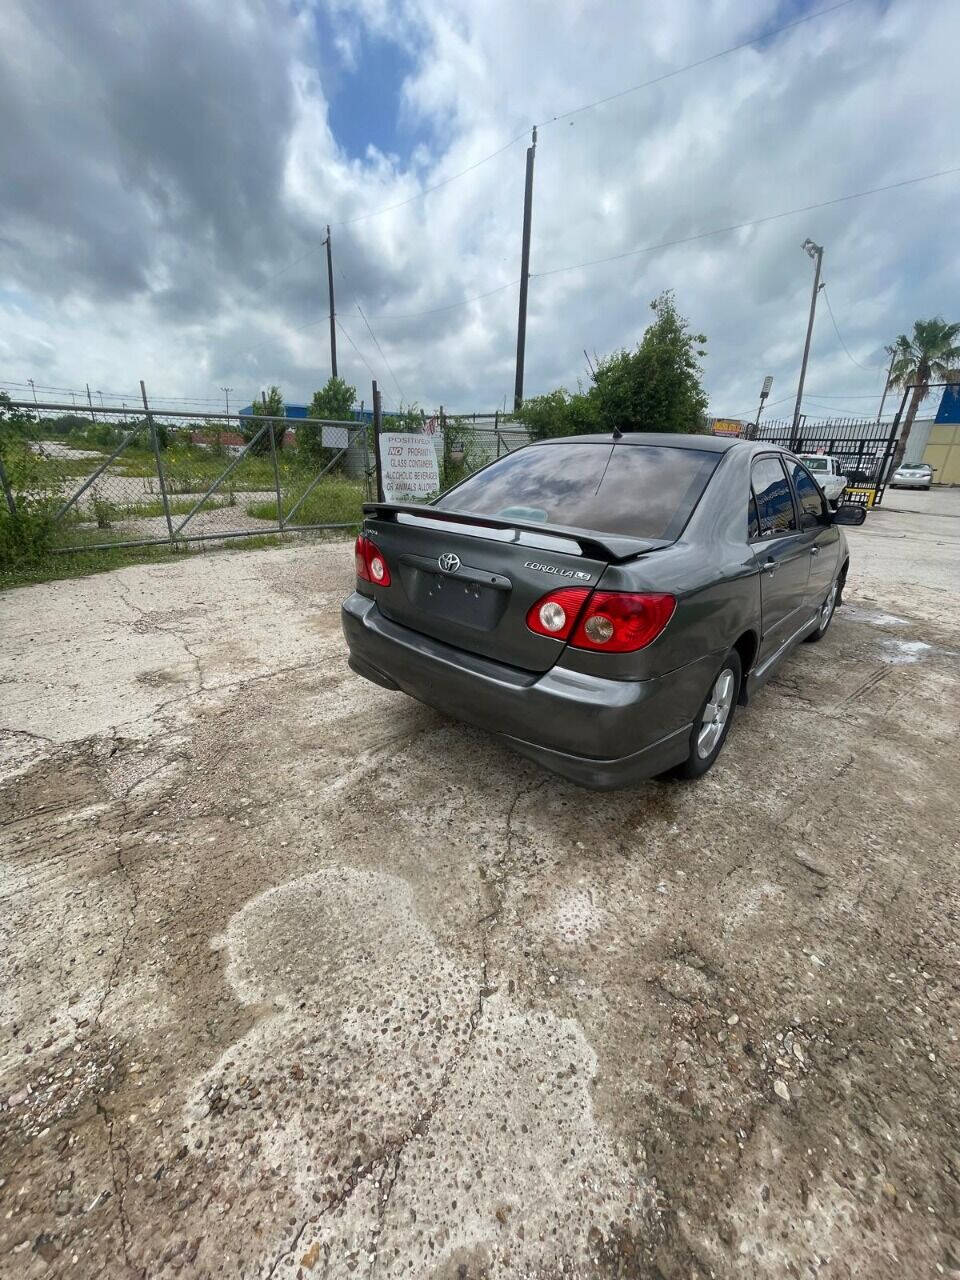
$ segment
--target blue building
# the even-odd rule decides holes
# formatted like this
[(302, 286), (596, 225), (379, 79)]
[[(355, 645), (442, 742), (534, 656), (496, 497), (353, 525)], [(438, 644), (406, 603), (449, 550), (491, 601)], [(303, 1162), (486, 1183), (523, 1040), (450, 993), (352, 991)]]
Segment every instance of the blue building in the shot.
[[(289, 419), (305, 419), (309, 417), (309, 405), (285, 403), (284, 407), (285, 417)], [(368, 409), (361, 410), (356, 409), (351, 412), (351, 418), (356, 421), (372, 422), (373, 417), (372, 410)], [(237, 411), (240, 417), (254, 417), (253, 403)], [(392, 415), (384, 412), (384, 419)]]

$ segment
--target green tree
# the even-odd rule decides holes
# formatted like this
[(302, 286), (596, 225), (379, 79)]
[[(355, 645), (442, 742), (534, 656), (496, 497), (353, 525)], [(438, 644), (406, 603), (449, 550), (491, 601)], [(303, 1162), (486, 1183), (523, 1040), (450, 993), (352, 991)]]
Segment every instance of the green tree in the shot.
[[(324, 387), (314, 393), (309, 409), (309, 417), (340, 422), (352, 420), (353, 407), (356, 401), (356, 389), (340, 378), (331, 376)], [(308, 422), (297, 427), (297, 449), (316, 462), (328, 462), (334, 455), (335, 451), (322, 445), (322, 428), (317, 424)]]
[[(262, 425), (256, 419), (266, 417), (285, 418), (285, 406), (280, 388), (276, 385), (271, 385), (264, 398), (254, 398), (252, 409), (253, 419), (241, 418), (241, 431), (246, 441), (250, 442)], [(270, 432), (266, 431), (251, 448), (251, 454), (262, 455), (270, 453)], [(274, 433), (277, 449), (282, 448), (285, 428), (285, 422), (275, 422)]]
[(886, 350), (893, 358), (890, 377), (890, 384), (904, 388), (913, 387), (899, 439), (892, 458), (891, 470), (896, 469), (902, 462), (914, 422), (921, 403), (929, 392), (931, 381), (956, 381), (960, 372), (960, 323), (948, 324), (940, 316), (927, 320), (919, 320), (914, 323), (912, 338), (902, 333)]
[(580, 391), (572, 395), (562, 388), (552, 392), (524, 401), (521, 414), (522, 420), (532, 438), (536, 440), (559, 436), (595, 432), (601, 430), (598, 411), (598, 404), (592, 390), (586, 394)]
[(708, 401), (702, 386), (701, 358), (705, 355), (706, 335), (691, 332), (687, 320), (678, 313), (671, 291), (664, 291), (650, 304), (655, 316), (634, 352), (622, 349), (599, 361), (589, 390), (571, 395), (564, 388), (524, 402), (519, 416), (534, 439), (573, 434), (611, 431), (698, 432)]
[(352, 419), (352, 412), (356, 399), (356, 388), (347, 384), (342, 378), (331, 376), (323, 388), (314, 393), (310, 407), (310, 416), (331, 421), (347, 421)]
[(607, 430), (691, 433), (698, 430), (707, 405), (707, 398), (702, 386), (701, 360), (705, 353), (706, 335), (691, 332), (687, 320), (677, 312), (672, 291), (666, 290), (650, 303), (656, 319), (648, 327), (635, 351), (622, 350), (600, 361), (595, 372), (593, 394), (602, 429)]

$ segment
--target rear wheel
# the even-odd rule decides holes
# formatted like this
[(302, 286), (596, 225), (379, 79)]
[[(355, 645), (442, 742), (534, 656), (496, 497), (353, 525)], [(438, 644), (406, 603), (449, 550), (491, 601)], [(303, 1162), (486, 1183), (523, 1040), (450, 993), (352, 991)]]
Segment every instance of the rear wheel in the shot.
[(807, 642), (816, 642), (822, 639), (826, 633), (834, 615), (842, 589), (842, 575), (838, 575), (833, 582), (827, 595), (820, 608), (817, 628), (806, 637)]
[(732, 649), (725, 657), (695, 720), (691, 731), (689, 756), (673, 772), (673, 776), (683, 779), (692, 779), (702, 776), (711, 768), (721, 751), (732, 722), (742, 679), (742, 665), (738, 652)]

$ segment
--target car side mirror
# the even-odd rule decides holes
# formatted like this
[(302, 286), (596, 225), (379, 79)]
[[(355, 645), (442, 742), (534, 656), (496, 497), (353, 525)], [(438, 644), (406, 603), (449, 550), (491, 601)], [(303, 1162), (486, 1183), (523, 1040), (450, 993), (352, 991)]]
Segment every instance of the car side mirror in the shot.
[(833, 523), (842, 525), (859, 526), (865, 522), (867, 514), (866, 506), (856, 503), (841, 503), (837, 508), (833, 517)]

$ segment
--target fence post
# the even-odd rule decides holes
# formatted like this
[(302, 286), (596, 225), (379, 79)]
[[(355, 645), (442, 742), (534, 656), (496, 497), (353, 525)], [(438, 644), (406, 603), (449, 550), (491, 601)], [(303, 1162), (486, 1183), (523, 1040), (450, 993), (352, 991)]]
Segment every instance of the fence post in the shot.
[(0, 455), (0, 484), (2, 486), (7, 505), (11, 514), (16, 518), (17, 512), (16, 504), (3, 464), (2, 455)]
[(383, 483), (382, 470), (381, 443), (380, 439), (382, 420), (382, 410), (381, 397), (377, 382), (373, 380), (372, 386), (373, 404), (373, 417), (377, 502), (385, 502)]
[(371, 500), (371, 473), (367, 429), (367, 425), (363, 416), (363, 405), (361, 401), (361, 416), (359, 424), (359, 438), (362, 443), (362, 448), (364, 483), (364, 500)]
[(282, 533), (284, 529), (284, 519), (282, 507), (282, 496), (275, 433), (275, 422), (271, 418), (269, 426), (272, 461), (274, 474), (277, 505), (277, 512), (278, 530)]
[(174, 535), (166, 486), (161, 462), (159, 446), (153, 417), (149, 409), (144, 382), (141, 378), (140, 382), (141, 392), (145, 415), (148, 425), (154, 455), (162, 501), (171, 547), (175, 545)]

